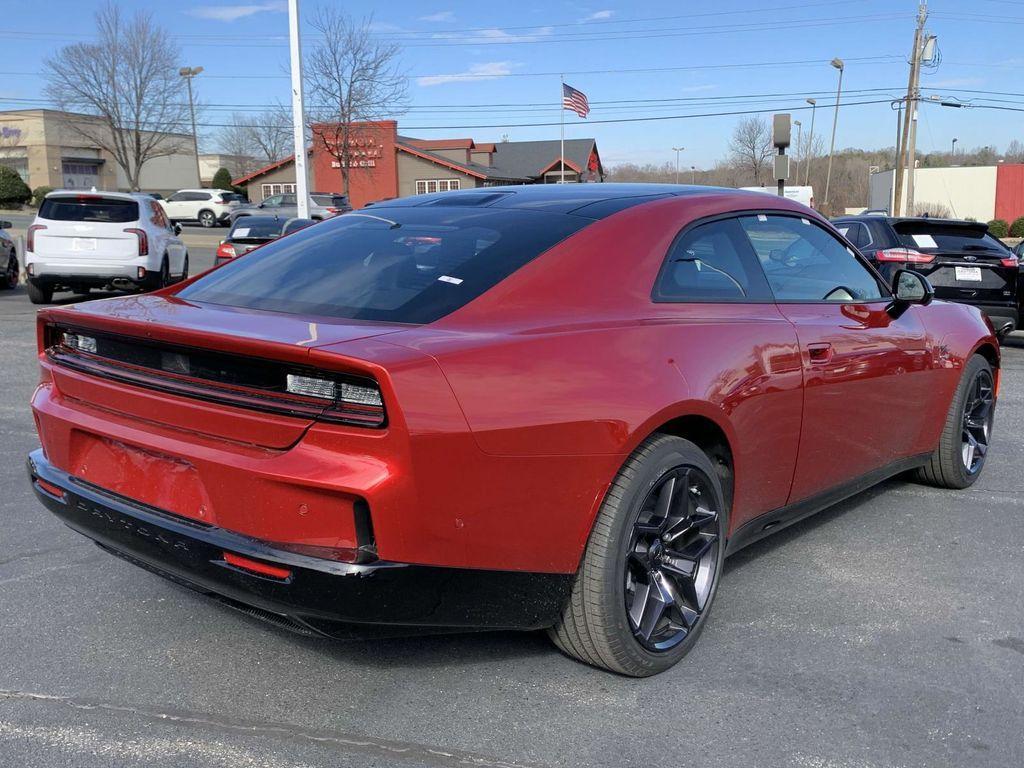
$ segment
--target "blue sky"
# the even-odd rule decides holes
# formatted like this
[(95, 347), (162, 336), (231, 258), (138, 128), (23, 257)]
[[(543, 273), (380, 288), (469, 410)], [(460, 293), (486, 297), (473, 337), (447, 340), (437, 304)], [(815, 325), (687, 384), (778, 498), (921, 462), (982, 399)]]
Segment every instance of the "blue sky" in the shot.
[[(484, 2), (455, 0), (365, 0), (343, 6), (372, 17), (378, 34), (403, 43), (402, 66), (410, 75), (411, 110), (398, 120), (408, 135), (443, 137), (470, 136), (480, 141), (558, 138), (559, 73), (588, 96), (594, 108), (588, 121), (566, 112), (566, 137), (596, 136), (605, 165), (623, 161), (658, 162), (674, 159), (673, 146), (684, 146), (683, 166), (706, 167), (724, 155), (736, 115), (603, 124), (600, 120), (766, 109), (777, 112), (804, 105), (804, 96), (817, 96), (820, 105), (833, 99), (837, 72), (827, 64), (834, 55), (846, 59), (843, 102), (884, 101), (842, 108), (836, 145), (872, 148), (893, 145), (896, 119), (887, 101), (905, 91), (916, 0), (783, 0), (765, 5), (754, 0), (721, 0), (715, 4), (649, 1), (642, 4), (613, 0)], [(282, 0), (138, 0), (121, 5), (149, 9), (172, 31), (182, 49), (182, 63), (206, 68), (195, 82), (201, 100), (210, 106), (201, 117), (207, 148), (229, 108), (215, 105), (261, 105), (287, 100), (287, 14)], [(1018, 74), (1024, 58), (1017, 50), (1024, 25), (1024, 3), (1016, 0), (933, 0), (928, 30), (938, 36), (943, 63), (923, 76), (925, 92), (1003, 107), (1024, 108), (1024, 92)], [(95, 0), (0, 1), (0, 110), (39, 103), (41, 61), (62, 45), (89, 36)], [(933, 104), (923, 108), (918, 142), (921, 150), (946, 149), (955, 136), (961, 149), (989, 143), (1003, 149), (1012, 138), (1024, 138), (1024, 112), (945, 108)], [(831, 110), (818, 108), (815, 131), (824, 137), (831, 128)], [(324, 4), (303, 0), (303, 16), (310, 19)], [(811, 113), (793, 113), (809, 130)], [(536, 122), (557, 123), (553, 126), (525, 127)]]

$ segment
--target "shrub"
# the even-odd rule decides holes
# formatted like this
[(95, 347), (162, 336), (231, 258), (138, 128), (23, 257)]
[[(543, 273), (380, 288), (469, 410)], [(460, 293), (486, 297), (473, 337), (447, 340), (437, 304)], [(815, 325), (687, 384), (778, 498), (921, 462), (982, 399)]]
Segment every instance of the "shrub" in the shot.
[(1014, 237), (1024, 237), (1024, 216), (1015, 219), (1009, 227), (1009, 236)]
[(5, 166), (0, 166), (0, 206), (8, 206), (24, 204), (30, 201), (32, 197), (32, 192), (18, 174), (13, 170)]
[(212, 188), (226, 190), (233, 190), (231, 173), (227, 169), (222, 167), (217, 170), (213, 177), (211, 184)]
[(41, 206), (42, 202), (46, 195), (54, 189), (53, 187), (44, 185), (36, 188), (32, 193), (32, 202), (35, 207)]
[(988, 222), (988, 231), (993, 237), (1000, 238), (1004, 238), (1008, 236), (1009, 232), (1009, 227), (1006, 221), (1001, 219), (995, 219)]

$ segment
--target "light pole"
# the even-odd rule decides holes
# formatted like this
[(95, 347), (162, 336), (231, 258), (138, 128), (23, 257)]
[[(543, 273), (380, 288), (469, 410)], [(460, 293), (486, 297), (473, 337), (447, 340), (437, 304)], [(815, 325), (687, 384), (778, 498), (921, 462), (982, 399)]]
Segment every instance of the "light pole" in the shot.
[(824, 200), (824, 205), (827, 210), (829, 204), (830, 180), (834, 154), (835, 138), (841, 94), (842, 81), (844, 70), (844, 63), (840, 58), (835, 58), (829, 63), (839, 71), (838, 83), (832, 130)]
[(675, 151), (676, 155), (675, 179), (675, 183), (679, 185), (680, 161), (680, 153), (685, 150), (685, 147), (672, 147), (673, 151)]
[(809, 181), (810, 164), (810, 154), (812, 150), (814, 134), (814, 130), (816, 111), (816, 99), (810, 98), (805, 100), (812, 108), (812, 118), (808, 142), (806, 150), (806, 165), (804, 186), (808, 185)]
[(796, 180), (797, 185), (799, 185), (799, 171), (800, 153), (802, 130), (802, 123), (798, 120), (794, 120), (793, 123), (797, 128), (798, 133), (796, 145), (795, 162), (795, 168), (794, 177)]
[(179, 69), (179, 75), (185, 78), (187, 83), (189, 103), (194, 149), (196, 159), (197, 183), (201, 185), (201, 173), (199, 160), (198, 143), (192, 85), (192, 78), (198, 75), (203, 71), (203, 67), (183, 67)]
[(696, 168), (695, 166), (691, 166), (691, 185), (695, 185), (695, 178)]
[(956, 152), (955, 148), (957, 141), (958, 143), (958, 138), (953, 137), (951, 147), (951, 165), (955, 160), (955, 152)]

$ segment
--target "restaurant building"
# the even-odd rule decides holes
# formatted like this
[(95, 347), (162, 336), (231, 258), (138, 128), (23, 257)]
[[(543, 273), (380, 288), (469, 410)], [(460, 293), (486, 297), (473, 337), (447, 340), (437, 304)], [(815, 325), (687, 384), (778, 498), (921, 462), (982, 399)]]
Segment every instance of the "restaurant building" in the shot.
[[(600, 182), (605, 178), (595, 139), (566, 139), (564, 165), (561, 161), (559, 140), (486, 143), (478, 143), (469, 138), (445, 139), (418, 139), (400, 135), (396, 121), (353, 124), (348, 141), (349, 152), (332, 152), (323, 137), (331, 132), (314, 129), (314, 141), (309, 153), (310, 189), (322, 192), (343, 192), (343, 182), (338, 154), (348, 157), (350, 202), (357, 208), (374, 201), (425, 193), (499, 185), (568, 182)], [(271, 196), (295, 191), (294, 156), (290, 156), (234, 180), (235, 186), (244, 187), (251, 202), (257, 203)]]
[[(69, 126), (70, 121), (99, 121), (91, 116), (46, 109), (0, 111), (0, 164), (14, 169), (32, 190), (42, 186), (73, 189), (128, 190), (129, 181), (110, 153), (96, 146)], [(150, 159), (142, 167), (140, 185), (143, 190), (167, 194), (182, 188), (196, 187), (199, 183), (196, 160), (191, 136), (183, 134), (164, 134), (165, 140), (175, 149), (167, 155)]]

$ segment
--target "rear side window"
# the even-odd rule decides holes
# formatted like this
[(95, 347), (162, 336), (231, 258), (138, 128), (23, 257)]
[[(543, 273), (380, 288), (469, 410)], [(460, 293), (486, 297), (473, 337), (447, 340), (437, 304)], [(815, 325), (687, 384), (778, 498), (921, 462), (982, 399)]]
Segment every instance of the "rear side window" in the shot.
[(88, 196), (77, 197), (53, 197), (44, 199), (38, 214), (41, 219), (61, 221), (107, 223), (125, 223), (137, 221), (139, 217), (138, 203), (134, 200)]
[(186, 300), (287, 313), (420, 324), (433, 322), (468, 303), (555, 244), (590, 223), (587, 219), (559, 214), (525, 211), (406, 207), (373, 209), (373, 213), (343, 214), (276, 241), (201, 278), (181, 291), (180, 296)]
[(858, 222), (842, 222), (834, 224), (838, 231), (851, 243), (859, 249), (863, 249), (872, 243), (872, 240), (870, 232), (865, 224)]
[(737, 302), (767, 300), (772, 298), (764, 277), (749, 255), (749, 246), (735, 219), (726, 219), (699, 225), (682, 233), (671, 249), (658, 280), (654, 295), (655, 301), (672, 302)]

